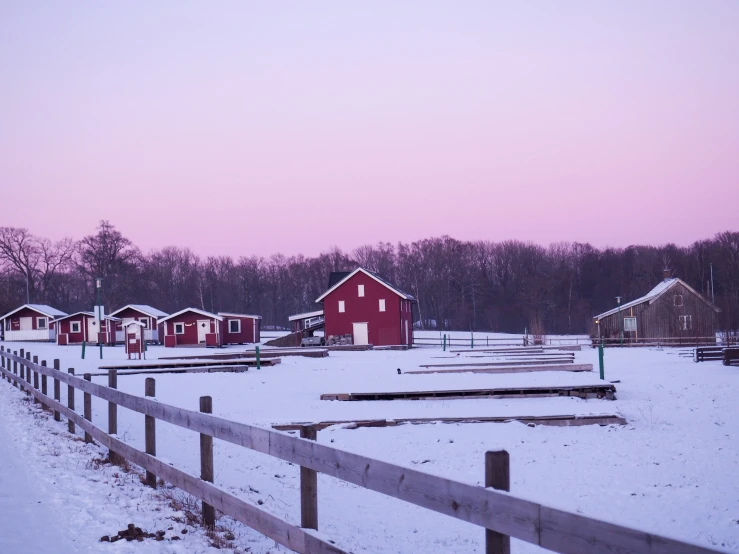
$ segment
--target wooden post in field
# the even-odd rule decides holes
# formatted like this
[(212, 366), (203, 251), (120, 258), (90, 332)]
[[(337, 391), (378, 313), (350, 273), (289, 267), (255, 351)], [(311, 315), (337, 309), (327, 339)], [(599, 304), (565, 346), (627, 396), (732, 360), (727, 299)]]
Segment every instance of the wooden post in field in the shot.
[[(5, 350), (5, 346), (0, 346), (0, 358), (1, 366), (4, 370), (6, 366), (5, 362), (5, 358), (2, 354)], [(3, 379), (5, 378), (5, 374), (3, 372)]]
[[(301, 466), (300, 471), (301, 522), (301, 527), (318, 530), (318, 515), (317, 474), (315, 470), (307, 468)], [(301, 427), (300, 434), (301, 438), (317, 441), (317, 430), (315, 426), (308, 425)]]
[[(86, 392), (83, 395), (83, 400), (84, 418), (91, 422), (92, 417), (91, 394)], [(85, 443), (93, 443), (92, 436), (85, 431)], [(85, 373), (83, 377), (85, 381), (91, 382), (91, 376), (89, 373)]]
[[(47, 376), (45, 375), (41, 375), (41, 391), (44, 396), (48, 396), (47, 385)], [(41, 361), (41, 366), (46, 367), (47, 365), (46, 359)], [(43, 409), (47, 409), (47, 405), (43, 402), (41, 404)]]
[[(108, 434), (113, 435), (117, 435), (117, 405), (114, 403), (109, 401), (108, 406)], [(108, 387), (115, 389), (117, 389), (117, 370), (109, 370), (108, 375)], [(119, 455), (112, 450), (109, 450), (109, 458), (112, 463), (117, 465), (121, 463), (122, 459)]]
[[(39, 377), (38, 372), (34, 370), (33, 373), (33, 385), (34, 389), (38, 390), (39, 388)], [(38, 356), (33, 356), (33, 364), (38, 364)], [(36, 397), (34, 395), (33, 400), (34, 405), (35, 404), (39, 402), (38, 401)], [(30, 382), (30, 377), (29, 380)]]
[[(73, 411), (75, 410), (75, 389), (73, 385), (69, 384), (67, 393), (68, 397), (68, 408)], [(75, 433), (76, 427), (74, 422), (70, 419), (68, 422), (68, 431), (73, 434)], [(67, 372), (71, 375), (75, 374), (74, 368), (69, 368)]]
[[(498, 490), (510, 491), (510, 470), (509, 453), (504, 450), (500, 451), (488, 451), (485, 455), (485, 487), (491, 487)], [(486, 529), (486, 554), (510, 554), (510, 537), (492, 530)]]
[[(54, 379), (53, 390), (54, 388), (54, 400), (60, 403), (60, 382), (58, 379)], [(54, 359), (53, 364), (54, 370), (59, 371), (60, 369), (60, 359)], [(60, 421), (60, 412), (55, 410), (54, 413), (54, 421)]]
[[(154, 456), (156, 456), (156, 419), (152, 416), (145, 415), (145, 449), (147, 454)], [(145, 383), (145, 397), (155, 397), (155, 378), (146, 378)], [(156, 475), (146, 470), (146, 484), (155, 489), (157, 485), (157, 479)]]
[[(213, 443), (213, 438), (206, 434), (200, 433), (200, 440), (201, 476), (202, 480), (212, 483), (214, 482)], [(206, 528), (212, 529), (215, 525), (215, 508), (204, 502), (202, 504), (203, 522)], [(200, 397), (200, 412), (210, 414), (212, 413), (212, 398), (209, 396)]]

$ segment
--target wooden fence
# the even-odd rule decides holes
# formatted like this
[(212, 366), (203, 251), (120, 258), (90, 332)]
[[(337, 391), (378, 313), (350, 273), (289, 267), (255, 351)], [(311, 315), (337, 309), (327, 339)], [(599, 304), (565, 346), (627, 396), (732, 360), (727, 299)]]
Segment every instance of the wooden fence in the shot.
[[(503, 452), (487, 453), (485, 459), (485, 487), (460, 482), (370, 458), (315, 442), (315, 430), (306, 427), (299, 437), (272, 430), (227, 420), (211, 415), (210, 397), (201, 398), (199, 413), (118, 391), (114, 372), (106, 386), (90, 382), (89, 373), (82, 379), (71, 369), (62, 373), (58, 360), (54, 360), (53, 369), (31, 360), (30, 352), (11, 353), (0, 346), (1, 375), (54, 413), (54, 420), (67, 417), (70, 433), (79, 425), (88, 441), (96, 440), (115, 455), (126, 459), (202, 501), (205, 525), (213, 525), (216, 509), (298, 553), (340, 553), (345, 552), (316, 532), (318, 524), (316, 472), (485, 528), (486, 554), (508, 554), (510, 536), (556, 552), (570, 554), (614, 553), (697, 554), (717, 551), (535, 503), (509, 494), (508, 454)], [(289, 523), (230, 494), (213, 483), (212, 442), (215, 438), (299, 465), (301, 476), (301, 526)], [(201, 478), (191, 475), (156, 459), (155, 426), (157, 419), (201, 434)], [(114, 437), (119, 406), (145, 415), (146, 453), (138, 450)], [(92, 423), (91, 396), (108, 401), (108, 433)], [(84, 418), (75, 411), (75, 389), (83, 392)], [(60, 383), (68, 384), (68, 406), (60, 402)], [(47, 377), (54, 380), (54, 398), (47, 396)], [(146, 396), (154, 396), (153, 378), (146, 386)], [(155, 478), (147, 481), (156, 487)], [(42, 378), (39, 391), (38, 376)]]
[[(688, 347), (717, 345), (717, 337), (645, 337), (635, 338), (624, 336), (624, 338), (616, 337), (603, 338), (577, 337), (567, 338), (563, 337), (545, 338), (541, 339), (541, 344), (534, 344), (534, 340), (530, 335), (528, 338), (524, 336), (498, 337), (476, 336), (472, 335), (468, 337), (447, 337), (413, 337), (413, 345), (419, 347), (445, 347), (449, 348), (462, 346), (470, 348), (505, 347), (515, 346), (519, 347), (528, 346), (597, 346), (602, 341), (606, 347), (633, 347), (637, 346)], [(732, 345), (731, 341), (727, 345)]]

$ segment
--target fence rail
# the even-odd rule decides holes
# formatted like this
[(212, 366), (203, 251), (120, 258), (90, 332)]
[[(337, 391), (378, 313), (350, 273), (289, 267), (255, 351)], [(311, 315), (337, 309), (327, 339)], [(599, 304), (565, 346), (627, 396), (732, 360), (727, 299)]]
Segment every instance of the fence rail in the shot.
[[(92, 423), (92, 413), (82, 417), (74, 411), (74, 390), (106, 400), (110, 403), (145, 415), (201, 434), (201, 456), (204, 437), (219, 439), (299, 465), (306, 480), (301, 489), (301, 511), (305, 520), (318, 524), (315, 502), (318, 492), (311, 471), (320, 473), (486, 528), (487, 552), (505, 554), (509, 551), (501, 537), (512, 537), (564, 554), (606, 553), (663, 554), (673, 553), (694, 554), (718, 551), (541, 505), (505, 492), (447, 479), (317, 443), (308, 432), (299, 437), (165, 404), (119, 391), (59, 370), (56, 359), (52, 368), (7, 351), (0, 347), (1, 375), (19, 386), (48, 408), (67, 417), (72, 431), (76, 424), (87, 434), (115, 453), (281, 544), (299, 553), (340, 553), (344, 551), (313, 531), (291, 524), (232, 495), (216, 485), (159, 461), (154, 455), (140, 451), (110, 435)], [(54, 379), (57, 392), (57, 381), (67, 384), (72, 393), (68, 408), (59, 402), (58, 393), (53, 400), (32, 385), (30, 372)], [(508, 460), (505, 456), (505, 469), (486, 464), (486, 483), (508, 483), (500, 471), (507, 471)]]
[[(569, 338), (559, 337), (545, 337), (536, 341), (531, 336), (491, 337), (473, 335), (469, 337), (413, 337), (414, 346), (421, 346), (448, 347), (463, 346), (475, 348), (518, 346), (596, 346), (602, 341), (605, 346), (621, 346), (625, 347), (646, 346), (705, 346), (716, 345), (718, 341), (717, 336), (707, 337), (693, 337), (689, 336), (675, 337), (642, 337), (636, 338), (624, 336), (623, 339), (619, 337), (598, 338), (594, 337), (573, 337)], [(737, 341), (728, 341), (724, 346), (739, 344)]]

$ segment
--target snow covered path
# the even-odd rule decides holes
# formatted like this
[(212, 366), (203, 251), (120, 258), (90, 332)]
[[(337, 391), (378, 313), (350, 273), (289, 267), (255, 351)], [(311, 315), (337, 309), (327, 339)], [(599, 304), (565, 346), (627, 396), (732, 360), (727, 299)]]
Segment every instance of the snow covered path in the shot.
[(22, 451), (17, 445), (17, 434), (9, 427), (14, 420), (2, 417), (0, 421), (0, 552), (11, 554), (30, 552), (65, 553), (71, 554), (81, 552), (66, 533), (65, 527), (52, 508), (47, 492), (38, 482), (34, 471), (33, 464), (29, 464)]

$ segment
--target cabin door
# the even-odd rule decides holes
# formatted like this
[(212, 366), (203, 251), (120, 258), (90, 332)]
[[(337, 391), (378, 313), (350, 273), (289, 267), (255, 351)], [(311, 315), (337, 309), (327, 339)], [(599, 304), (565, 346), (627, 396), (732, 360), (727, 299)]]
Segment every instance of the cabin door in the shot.
[(368, 336), (368, 323), (353, 323), (353, 340), (355, 345), (369, 345)]
[(33, 318), (31, 317), (21, 317), (20, 320), (20, 330), (32, 330), (33, 328)]
[(198, 343), (202, 343), (205, 344), (206, 340), (206, 336), (210, 331), (210, 320), (200, 320), (197, 322), (198, 336)]
[(94, 343), (98, 343), (99, 339), (98, 333), (101, 332), (98, 325), (98, 321), (93, 317), (87, 317), (88, 330), (87, 337), (87, 342)]

